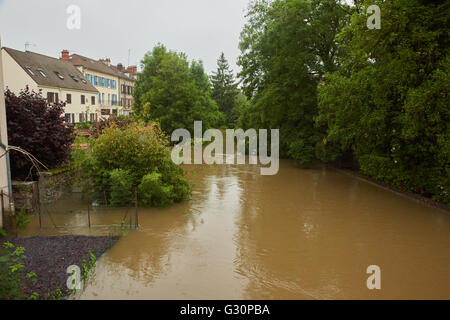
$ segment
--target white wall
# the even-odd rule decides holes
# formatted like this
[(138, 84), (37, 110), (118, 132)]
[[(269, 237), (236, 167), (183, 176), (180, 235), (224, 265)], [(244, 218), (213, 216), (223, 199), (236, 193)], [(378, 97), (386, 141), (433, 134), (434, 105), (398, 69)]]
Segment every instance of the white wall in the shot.
[[(88, 112), (88, 118), (84, 120), (90, 120), (89, 113), (96, 113), (98, 118), (100, 118), (100, 114), (98, 96), (97, 92), (80, 91), (61, 88), (39, 86), (17, 62), (2, 48), (2, 59), (4, 67), (3, 73), (4, 77), (4, 83), (0, 88), (7, 88), (16, 94), (17, 94), (28, 85), (30, 89), (38, 93), (41, 88), (43, 97), (47, 99), (47, 92), (51, 92), (58, 93), (58, 97), (60, 101), (66, 101), (66, 96), (68, 93), (72, 95), (72, 104), (66, 104), (65, 113), (73, 114), (76, 122), (80, 122), (80, 113), (84, 113)], [(81, 95), (84, 95), (86, 99), (85, 104), (81, 104)], [(91, 97), (95, 96), (95, 106), (91, 102)]]
[[(6, 122), (6, 114), (4, 96), (3, 88), (4, 88), (3, 78), (2, 57), (2, 53), (0, 50), (0, 140), (4, 145), (8, 145), (7, 131)], [(7, 157), (3, 155), (5, 151), (0, 146), (0, 190), (3, 190), (4, 193), (9, 193), (9, 184), (7, 172)], [(9, 202), (9, 198), (5, 196), (3, 200), (4, 200), (5, 208)], [(0, 227), (4, 226), (0, 210)], [(0, 48), (1, 46), (1, 40), (0, 42)]]
[(39, 89), (37, 84), (15, 60), (10, 56), (6, 50), (2, 49), (3, 74), (4, 80), (4, 85), (1, 87), (5, 89), (7, 88), (11, 91), (17, 94), (22, 90), (28, 85), (31, 90), (38, 92)]
[[(72, 90), (62, 88), (40, 87), (42, 90), (42, 94), (45, 99), (48, 92), (58, 93), (59, 101), (66, 102), (67, 98), (67, 94), (71, 94), (71, 104), (67, 103), (65, 109), (65, 113), (74, 114), (75, 120), (76, 123), (80, 122), (79, 117), (80, 113), (88, 114), (88, 119), (84, 119), (89, 121), (89, 114), (93, 113), (97, 114), (98, 119), (100, 117), (99, 113), (98, 96), (98, 92), (92, 92)], [(81, 104), (81, 97), (83, 94), (85, 97), (85, 104)], [(95, 97), (95, 103), (94, 105), (90, 102), (92, 97)]]
[[(120, 88), (119, 83), (119, 78), (115, 76), (83, 68), (82, 66), (78, 68), (83, 74), (83, 76), (88, 73), (89, 77), (88, 81), (90, 81), (90, 76), (91, 74), (94, 80), (94, 76), (101, 77), (110, 79), (116, 81), (117, 88), (106, 87), (97, 85), (96, 86), (93, 79), (92, 84), (99, 92), (105, 98), (101, 102), (99, 109), (99, 113), (101, 109), (109, 109), (112, 114), (112, 110), (117, 110), (119, 114), (120, 107), (119, 104), (120, 100), (119, 96), (120, 96), (119, 92)], [(112, 95), (115, 94), (117, 98), (117, 105), (112, 105)], [(105, 118), (107, 116), (102, 116)], [(98, 96), (97, 99), (98, 101)]]

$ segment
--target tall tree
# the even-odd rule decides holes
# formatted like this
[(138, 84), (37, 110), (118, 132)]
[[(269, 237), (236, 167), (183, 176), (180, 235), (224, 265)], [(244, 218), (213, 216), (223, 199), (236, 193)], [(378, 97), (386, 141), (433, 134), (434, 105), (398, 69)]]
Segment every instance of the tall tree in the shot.
[(212, 97), (217, 103), (221, 112), (225, 114), (226, 120), (226, 126), (234, 126), (237, 119), (233, 111), (235, 107), (237, 96), (239, 94), (239, 90), (237, 88), (237, 84), (235, 80), (234, 75), (223, 52), (222, 52), (217, 62), (218, 65), (217, 70), (211, 77), (212, 87), (213, 88)]
[(202, 64), (194, 61), (190, 66), (185, 54), (169, 51), (162, 45), (157, 45), (152, 52), (146, 54), (142, 62), (142, 72), (138, 74), (135, 85), (134, 95), (135, 101), (134, 111), (138, 117), (144, 120), (160, 120), (161, 128), (170, 135), (174, 129), (185, 128), (193, 132), (194, 120), (202, 120), (204, 129), (217, 126), (222, 116), (217, 105), (211, 97), (207, 77), (204, 72)]
[(314, 126), (314, 118), (317, 114), (317, 86), (325, 72), (334, 70), (337, 66), (338, 50), (335, 37), (348, 22), (349, 14), (336, 0), (256, 0), (251, 3), (248, 14), (248, 22), (242, 31), (240, 44), (241, 54), (237, 63), (242, 67), (241, 77), (245, 94), (251, 99), (251, 107), (244, 111), (249, 126), (264, 128), (280, 128), (280, 156), (295, 158), (299, 164), (307, 164), (315, 158), (315, 145), (320, 136), (320, 131)]
[(429, 196), (450, 204), (450, 110), (448, 106), (450, 64), (448, 32), (449, 23), (448, 2), (437, 1), (430, 3), (420, 0), (373, 1), (365, 1), (365, 6), (378, 4), (382, 12), (381, 29), (368, 30), (366, 25), (367, 17), (366, 12), (355, 13), (351, 24), (339, 37), (343, 53), (341, 60), (342, 68), (326, 76), (326, 80), (319, 90), (319, 104), (320, 114), (317, 120), (319, 124), (328, 126), (324, 149), (329, 158), (340, 158), (344, 152), (352, 152), (357, 159), (363, 173), (400, 188)]

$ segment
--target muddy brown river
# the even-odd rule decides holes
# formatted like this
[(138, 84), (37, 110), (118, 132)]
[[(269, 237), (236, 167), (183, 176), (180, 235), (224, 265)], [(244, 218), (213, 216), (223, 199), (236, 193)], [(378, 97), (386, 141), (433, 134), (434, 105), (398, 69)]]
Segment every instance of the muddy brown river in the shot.
[[(188, 202), (161, 209), (139, 209), (139, 230), (129, 229), (128, 218), (134, 215), (134, 209), (94, 207), (91, 212), (92, 229), (87, 228), (87, 208), (77, 193), (67, 197), (46, 208), (42, 218), (43, 228), (39, 229), (37, 217), (20, 236), (44, 234), (77, 234), (102, 235), (121, 232), (120, 222), (126, 213), (126, 234), (105, 254), (98, 260), (96, 268), (77, 299), (432, 299), (450, 299), (450, 213), (427, 206), (356, 178), (330, 169), (298, 169), (291, 161), (281, 160), (279, 174), (272, 176), (261, 176), (258, 167), (253, 165), (207, 165), (186, 167), (195, 186), (192, 199)], [(369, 275), (365, 271), (372, 264), (381, 268), (381, 290), (369, 290), (365, 284)]]

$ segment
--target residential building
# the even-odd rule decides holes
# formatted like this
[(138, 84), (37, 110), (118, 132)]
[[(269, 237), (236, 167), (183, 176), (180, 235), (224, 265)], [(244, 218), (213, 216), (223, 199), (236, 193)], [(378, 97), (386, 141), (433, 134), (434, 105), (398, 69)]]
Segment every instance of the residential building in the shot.
[(95, 121), (98, 117), (98, 91), (90, 82), (85, 80), (82, 73), (69, 62), (32, 52), (28, 51), (24, 52), (9, 48), (2, 48), (2, 55), (4, 82), (4, 88), (8, 89), (17, 94), (27, 86), (36, 92), (40, 91), (42, 95), (50, 103), (62, 101), (66, 103), (65, 108), (65, 117), (67, 122), (76, 123), (90, 120)]
[(99, 110), (102, 117), (106, 118), (113, 114), (118, 115), (120, 107), (119, 104), (119, 74), (115, 69), (111, 67), (110, 59), (96, 60), (76, 54), (69, 54), (69, 51), (63, 49), (61, 56), (61, 60), (72, 63), (82, 74), (85, 80), (96, 88), (98, 92), (98, 96), (97, 98), (99, 106)]
[(120, 62), (117, 66), (112, 66), (117, 72), (119, 76), (119, 98), (120, 106), (122, 107), (121, 114), (125, 115), (129, 115), (132, 113), (133, 95), (132, 97), (134, 86), (134, 81), (137, 70), (137, 66), (129, 66), (126, 70)]
[[(8, 205), (12, 199), (10, 196), (12, 192), (12, 188), (11, 184), (10, 177), (8, 170), (8, 162), (9, 160), (6, 154), (6, 148), (8, 144), (7, 129), (6, 112), (5, 105), (4, 94), (3, 90), (0, 90), (0, 189), (3, 195), (3, 199), (0, 199), (0, 206), (3, 205), (3, 208), (0, 208), (0, 228), (2, 228), (3, 224), (3, 216), (1, 212), (6, 212)], [(2, 52), (0, 49), (0, 89), (4, 89), (3, 79), (2, 57)], [(0, 45), (1, 48), (1, 42)]]

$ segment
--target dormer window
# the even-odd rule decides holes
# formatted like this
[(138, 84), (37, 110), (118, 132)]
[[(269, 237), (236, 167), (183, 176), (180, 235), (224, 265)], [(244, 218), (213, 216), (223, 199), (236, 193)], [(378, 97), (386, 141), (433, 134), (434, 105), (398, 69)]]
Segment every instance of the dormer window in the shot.
[(62, 80), (64, 80), (64, 76), (59, 73), (58, 71), (55, 71), (55, 74)]
[(28, 67), (28, 66), (24, 68), (33, 76), (35, 76), (35, 74), (33, 70), (32, 71), (31, 67)]
[(74, 75), (70, 74), (68, 75), (76, 82), (78, 82), (78, 80)]
[(38, 69), (38, 72), (45, 78), (47, 78), (48, 77), (46, 73), (41, 69)]

